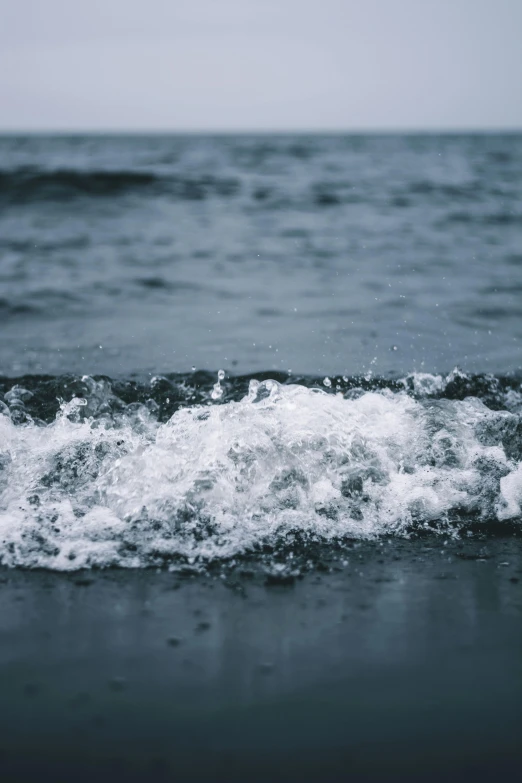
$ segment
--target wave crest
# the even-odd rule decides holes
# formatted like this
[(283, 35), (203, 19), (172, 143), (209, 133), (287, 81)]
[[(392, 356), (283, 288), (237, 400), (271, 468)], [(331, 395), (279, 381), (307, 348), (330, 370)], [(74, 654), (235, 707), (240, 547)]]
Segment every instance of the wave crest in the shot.
[[(522, 515), (522, 427), (519, 413), (492, 410), (477, 398), (433, 399), (387, 388), (356, 392), (250, 379), (247, 395), (238, 400), (222, 401), (222, 395), (209, 393), (206, 400), (177, 409), (164, 423), (158, 420), (159, 405), (152, 399), (124, 404), (106, 380), (81, 379), (90, 394), (62, 403), (58, 415), (48, 426), (25, 413), (34, 393), (17, 384), (5, 394), (0, 426), (0, 562), (10, 566), (44, 567), (63, 570), (95, 566), (142, 567), (170, 562), (207, 562), (284, 544), (291, 549), (294, 542), (363, 539), (428, 529), (448, 532), (469, 524), (519, 522)], [(157, 378), (150, 385), (163, 388), (167, 380)], [(416, 378), (425, 392), (427, 378)], [(222, 375), (211, 391), (221, 387)]]

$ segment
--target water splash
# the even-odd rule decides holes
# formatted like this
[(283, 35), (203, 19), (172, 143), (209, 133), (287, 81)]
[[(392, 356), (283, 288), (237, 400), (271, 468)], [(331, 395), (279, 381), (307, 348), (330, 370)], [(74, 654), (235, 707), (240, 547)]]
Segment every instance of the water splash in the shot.
[(221, 385), (221, 381), (223, 381), (225, 377), (225, 372), (222, 370), (218, 370), (218, 380), (214, 385), (211, 394), (211, 398), (216, 401), (220, 399), (223, 395), (223, 388)]
[[(519, 412), (492, 409), (474, 396), (463, 400), (434, 398), (446, 384), (470, 383), (468, 377), (410, 376), (393, 387), (366, 391), (355, 384), (339, 393), (340, 377), (332, 387), (250, 379), (246, 395), (225, 401), (222, 370), (215, 385), (194, 405), (185, 386), (186, 399), (166, 421), (161, 421), (161, 402), (177, 394), (172, 383), (158, 375), (148, 386), (157, 397), (124, 403), (107, 379), (81, 378), (69, 382), (84, 395), (61, 403), (57, 416), (48, 424), (28, 412), (39, 392), (15, 383), (4, 396), (0, 418), (0, 562), (12, 566), (45, 567), (66, 570), (94, 566), (142, 567), (184, 559), (203, 563), (297, 540), (320, 541), (372, 538), (388, 534), (404, 535), (420, 529), (453, 530), (471, 521), (487, 529), (488, 523), (520, 522), (522, 515), (522, 424)], [(518, 407), (517, 388), (505, 392)]]

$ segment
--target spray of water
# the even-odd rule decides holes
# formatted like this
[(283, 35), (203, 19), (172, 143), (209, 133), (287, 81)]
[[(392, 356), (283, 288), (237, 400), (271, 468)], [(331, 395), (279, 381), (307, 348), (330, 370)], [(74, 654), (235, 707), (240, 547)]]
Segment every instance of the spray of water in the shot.
[(84, 379), (85, 396), (61, 404), (57, 417), (47, 424), (26, 413), (32, 392), (17, 385), (0, 401), (0, 562), (9, 566), (44, 567), (65, 570), (96, 566), (143, 567), (180, 560), (203, 563), (295, 540), (322, 541), (375, 538), (387, 534), (407, 535), (418, 529), (453, 530), (472, 520), (477, 524), (520, 522), (522, 515), (522, 426), (519, 412), (494, 411), (473, 396), (461, 401), (429, 397), (444, 382), (436, 376), (418, 376), (403, 385), (415, 386), (415, 394), (389, 389), (341, 392), (337, 383), (310, 389), (306, 385), (251, 380), (246, 396), (236, 401), (225, 401), (222, 370), (206, 401), (179, 408), (167, 421), (159, 422), (155, 400), (126, 404), (115, 395), (108, 381)]

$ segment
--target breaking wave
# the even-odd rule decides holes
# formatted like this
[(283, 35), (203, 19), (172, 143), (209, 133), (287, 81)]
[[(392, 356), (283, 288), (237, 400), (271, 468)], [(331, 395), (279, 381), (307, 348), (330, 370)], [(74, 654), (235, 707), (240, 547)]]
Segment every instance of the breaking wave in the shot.
[(484, 376), (414, 374), (403, 379), (356, 378), (226, 377), (221, 370), (217, 377), (207, 373), (112, 381), (102, 377), (31, 377), (0, 380), (0, 564), (65, 570), (107, 566), (142, 567), (183, 564), (202, 567), (215, 561), (285, 547), (289, 558), (300, 545), (413, 534), (427, 530), (454, 534), (501, 525), (516, 530), (522, 519), (522, 386), (519, 379)]

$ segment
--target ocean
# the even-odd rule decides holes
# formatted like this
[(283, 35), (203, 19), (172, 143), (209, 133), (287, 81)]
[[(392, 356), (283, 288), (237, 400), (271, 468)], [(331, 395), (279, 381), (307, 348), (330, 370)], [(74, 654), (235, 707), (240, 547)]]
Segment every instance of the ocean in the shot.
[(0, 429), (0, 560), (3, 564), (55, 568), (203, 564), (280, 546), (291, 552), (305, 541), (329, 542), (417, 532), (520, 524), (522, 491), (522, 135), (475, 135), (5, 136), (0, 139)]
[(190, 372), (192, 367), (231, 374), (272, 370), (317, 374), (449, 372), (456, 366), (473, 373), (508, 373), (522, 367), (521, 330), (522, 134), (488, 135), (324, 136), (37, 136), (0, 138), (0, 314), (2, 318), (0, 365), (3, 375), (78, 373), (124, 377), (132, 373)]
[(0, 776), (3, 781), (67, 780), (84, 781), (331, 781), (424, 783), (516, 777), (520, 769), (522, 724), (522, 134), (0, 136)]

